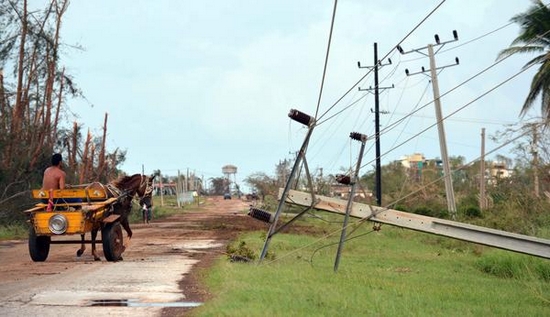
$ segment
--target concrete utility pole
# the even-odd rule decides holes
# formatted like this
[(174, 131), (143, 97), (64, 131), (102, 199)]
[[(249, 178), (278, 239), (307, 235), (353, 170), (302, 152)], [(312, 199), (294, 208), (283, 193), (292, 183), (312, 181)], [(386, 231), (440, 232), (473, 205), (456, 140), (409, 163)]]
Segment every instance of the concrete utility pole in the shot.
[[(377, 203), (378, 207), (382, 205), (382, 195), (381, 172), (381, 161), (380, 138), (379, 97), (379, 93), (381, 89), (383, 90), (385, 89), (394, 88), (394, 86), (390, 87), (379, 87), (378, 74), (379, 67), (385, 66), (391, 64), (391, 59), (388, 59), (388, 64), (381, 64), (381, 62), (378, 58), (378, 53), (377, 44), (375, 41), (374, 46), (374, 66), (361, 66), (360, 62), (358, 62), (358, 68), (365, 68), (374, 69), (374, 75), (375, 85), (374, 90), (375, 102), (375, 131), (376, 165), (375, 182)], [(359, 86), (359, 91), (369, 91), (374, 89), (370, 87), (368, 89), (361, 89)]]
[(480, 195), (479, 204), (480, 210), (485, 210), (487, 207), (486, 195), (485, 186), (485, 128), (482, 128), (481, 135), (481, 146), (480, 167)]
[[(425, 48), (415, 49), (409, 52), (404, 52), (400, 46), (396, 46), (401, 54), (406, 54), (412, 52), (416, 52), (425, 55), (427, 54), (421, 52), (422, 49), (428, 49), (428, 56), (430, 60), (430, 73), (433, 89), (434, 101), (439, 138), (440, 148), (443, 163), (445, 186), (448, 209), (450, 214), (453, 219), (456, 217), (456, 204), (455, 200), (451, 174), (447, 151), (446, 140), (441, 109), (440, 95), (437, 77), (437, 70), (452, 66), (458, 65), (458, 58), (455, 58), (456, 64), (444, 66), (437, 68), (435, 62), (433, 47), (436, 46), (440, 46), (438, 50), (442, 48), (446, 43), (457, 41), (458, 37), (457, 32), (453, 30), (454, 40), (441, 43), (438, 35), (436, 33), (435, 37), (436, 45), (429, 44)], [(414, 74), (427, 72), (423, 67), (422, 71)], [(406, 75), (414, 75), (408, 73), (410, 72), (406, 68)]]
[(428, 45), (428, 50), (430, 61), (430, 70), (432, 81), (434, 100), (436, 115), (439, 138), (440, 148), (443, 163), (445, 182), (448, 209), (453, 219), (456, 215), (456, 206), (450, 168), (449, 164), (445, 133), (442, 115), (440, 97), (434, 54), (432, 45)]
[(533, 156), (533, 161), (534, 183), (534, 194), (536, 198), (540, 197), (539, 175), (538, 174), (538, 160), (539, 162), (538, 153), (538, 135), (537, 126), (536, 124), (532, 124), (533, 138), (532, 147), (531, 151)]

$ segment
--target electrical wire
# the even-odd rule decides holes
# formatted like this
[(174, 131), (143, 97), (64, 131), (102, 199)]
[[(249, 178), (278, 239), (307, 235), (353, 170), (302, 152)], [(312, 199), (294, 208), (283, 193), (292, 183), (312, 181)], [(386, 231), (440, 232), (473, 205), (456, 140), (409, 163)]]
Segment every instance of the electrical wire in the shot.
[[(503, 85), (521, 74), (534, 65), (530, 65), (530, 66), (522, 68), (521, 70), (505, 80), (501, 82), (489, 90), (485, 92), (476, 98), (462, 106), (448, 115), (443, 117), (441, 121), (443, 121), (469, 106), (483, 97), (487, 95)], [(420, 132), (414, 135), (403, 142), (387, 151), (383, 154), (379, 155), (382, 157), (387, 154), (403, 145), (413, 139), (427, 131), (438, 124), (439, 124), (439, 120), (437, 122), (420, 131)], [(372, 160), (361, 167), (368, 165), (375, 160)]]
[[(444, 121), (473, 103), (496, 89), (525, 71), (535, 65), (531, 64), (522, 68), (520, 71), (513, 75), (494, 87), (479, 96), (470, 102), (441, 119)], [(461, 83), (440, 95), (440, 99), (445, 96), (456, 90), (467, 83), (481, 75), (512, 56), (515, 54), (511, 54), (500, 59), (495, 62), (476, 74), (465, 80)], [(418, 109), (411, 112), (405, 116), (381, 130), (379, 135), (382, 135), (386, 133), (408, 117), (411, 116), (434, 102), (434, 99)], [(380, 155), (382, 157), (416, 137), (438, 124), (440, 122), (437, 122), (416, 134), (410, 138)], [(365, 166), (375, 161), (371, 160), (362, 166)], [(548, 31), (540, 36), (544, 36), (550, 32)], [(530, 42), (524, 45), (523, 47), (529, 46)]]
[[(267, 265), (281, 260), (298, 252), (329, 238), (329, 237), (341, 232), (341, 231), (350, 227), (357, 224), (361, 224), (365, 221), (368, 220), (375, 215), (371, 213), (371, 214), (365, 217), (361, 218), (355, 222), (337, 230), (335, 230), (326, 234), (320, 238), (312, 242), (301, 247), (291, 251), (268, 262), (262, 262), (259, 264)], [(387, 209), (408, 197), (409, 197), (430, 186), (446, 177), (445, 174), (437, 179), (404, 196), (397, 199), (381, 208)], [(508, 145), (514, 142), (520, 138), (532, 132), (528, 130), (525, 132), (485, 153), (484, 155), (491, 154)], [(477, 160), (481, 159), (481, 155), (463, 166), (456, 169), (457, 172), (467, 167)], [(326, 245), (319, 248), (321, 249), (327, 246)], [(371, 232), (365, 233), (367, 234)]]
[[(446, 175), (442, 175), (442, 176), (425, 185), (414, 191), (413, 191), (406, 195), (388, 204), (383, 208), (388, 208), (405, 199), (406, 198), (411, 196), (423, 190), (429, 186), (434, 184), (440, 181), (446, 177)], [(527, 131), (523, 133), (493, 149), (483, 154), (488, 155), (493, 153), (502, 148), (514, 142), (520, 138), (532, 132), (531, 131)], [(473, 163), (481, 159), (481, 155), (466, 164), (454, 170), (459, 171), (464, 169), (469, 166)]]
[[(338, 242), (334, 242), (329, 244), (326, 244), (314, 250), (311, 255), (310, 258), (309, 262), (312, 267), (313, 265), (313, 258), (317, 252), (324, 248), (339, 244), (340, 242), (339, 240)], [(374, 230), (374, 229), (365, 233), (363, 233), (359, 235), (351, 237), (351, 235), (359, 226), (357, 228), (353, 228), (355, 229), (347, 236), (350, 238), (347, 238), (343, 241), (345, 242), (361, 237), (365, 236), (378, 230)]]
[(319, 93), (317, 105), (316, 107), (315, 118), (317, 118), (318, 113), (320, 106), (321, 99), (325, 80), (327, 67), (332, 37), (336, 12), (337, 4), (337, 0), (335, 0), (334, 5), (332, 17), (328, 43), (326, 53), (325, 60), (322, 77), (321, 85)]
[[(442, 119), (442, 121), (446, 120), (457, 113), (495, 90), (521, 74), (535, 64), (532, 64), (523, 68), (518, 72), (495, 86), (453, 112)], [(448, 94), (487, 71), (504, 60), (511, 56), (510, 54), (494, 63), (480, 72), (443, 94), (440, 98)], [(331, 110), (356, 86), (371, 72), (368, 72), (340, 98), (324, 113), (318, 118), (320, 119), (326, 115)], [(387, 206), (391, 206), (404, 199), (414, 194), (432, 184), (442, 179), (447, 176), (444, 175), (438, 179), (433, 181), (419, 189), (410, 193), (387, 205)], [(267, 264), (280, 260), (280, 259), (316, 243), (344, 229), (343, 227), (342, 229), (328, 234), (319, 239), (314, 242), (296, 250), (284, 256), (270, 262)], [(383, 156), (411, 140), (413, 138), (417, 137), (429, 129), (435, 126), (438, 122), (423, 130), (380, 156)], [(526, 135), (528, 131), (524, 133), (484, 154), (490, 154)], [(398, 45), (402, 42), (445, 1), (442, 1), (427, 17), (422, 20), (420, 24), (415, 27), (404, 39), (400, 41)], [(415, 113), (432, 103), (433, 100), (419, 109), (410, 113), (410, 114), (391, 125), (394, 126), (405, 119), (407, 116), (411, 116)], [(461, 170), (471, 164), (470, 162), (455, 170)], [(497, 31), (497, 30), (493, 31), (486, 35), (479, 37), (473, 40), (481, 38)], [(371, 216), (363, 218), (358, 221), (366, 220)], [(481, 157), (472, 160), (472, 162), (478, 161)], [(347, 106), (346, 109), (357, 102), (357, 100), (350, 105)], [(374, 160), (362, 166), (363, 167), (373, 162)], [(313, 255), (323, 247), (314, 251)], [(386, 128), (384, 131), (388, 130), (390, 128)], [(319, 109), (319, 104), (317, 110)]]
[[(326, 115), (346, 96), (368, 75), (372, 72), (372, 69), (364, 75), (338, 99), (335, 103), (326, 110), (318, 119), (319, 120), (323, 118)], [(417, 25), (398, 42), (396, 46), (401, 44), (403, 42), (423, 24), (433, 13), (439, 9), (439, 7), (447, 0), (442, 0), (439, 4), (422, 19)], [(395, 46), (391, 51), (386, 54), (381, 60), (386, 59), (395, 48)]]

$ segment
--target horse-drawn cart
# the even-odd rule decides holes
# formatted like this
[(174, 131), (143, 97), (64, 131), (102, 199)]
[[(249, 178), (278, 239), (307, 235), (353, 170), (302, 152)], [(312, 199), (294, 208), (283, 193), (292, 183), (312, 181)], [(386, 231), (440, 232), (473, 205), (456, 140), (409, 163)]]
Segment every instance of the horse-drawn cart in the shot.
[[(83, 188), (56, 190), (32, 190), (32, 197), (41, 201), (32, 208), (24, 211), (30, 224), (28, 245), (30, 256), (34, 262), (45, 261), (48, 256), (51, 244), (58, 244), (81, 243), (82, 247), (77, 252), (78, 257), (83, 254), (85, 242), (94, 242), (95, 236), (92, 237), (92, 241), (85, 241), (83, 236), (87, 233), (101, 230), (103, 250), (105, 257), (108, 261), (116, 261), (121, 259), (121, 255), (125, 248), (123, 244), (123, 238), (120, 220), (121, 215), (115, 213), (115, 206), (123, 196), (113, 197), (105, 186), (99, 183), (93, 183)], [(78, 240), (68, 240), (58, 236), (75, 235), (77, 234), (82, 238)]]

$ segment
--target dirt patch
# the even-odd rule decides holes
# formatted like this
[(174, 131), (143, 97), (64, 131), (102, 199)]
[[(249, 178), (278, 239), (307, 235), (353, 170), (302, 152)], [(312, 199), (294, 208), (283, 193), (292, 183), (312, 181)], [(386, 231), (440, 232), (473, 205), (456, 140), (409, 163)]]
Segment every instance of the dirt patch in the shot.
[[(188, 239), (211, 239), (222, 245), (222, 246), (203, 252), (195, 254), (193, 258), (198, 260), (189, 273), (180, 281), (179, 285), (187, 301), (192, 302), (207, 302), (212, 296), (202, 282), (202, 275), (220, 256), (225, 257), (226, 248), (229, 243), (245, 232), (263, 230), (267, 232), (269, 225), (248, 216), (242, 212), (248, 209), (249, 203), (234, 199), (230, 200), (223, 200), (221, 197), (208, 200), (204, 207), (200, 211), (190, 212), (163, 220), (163, 222), (175, 222), (182, 226), (182, 229), (190, 230), (182, 234)], [(182, 316), (189, 312), (193, 308), (165, 308), (162, 312), (162, 316)], [(185, 221), (181, 222), (179, 217), (183, 217)]]

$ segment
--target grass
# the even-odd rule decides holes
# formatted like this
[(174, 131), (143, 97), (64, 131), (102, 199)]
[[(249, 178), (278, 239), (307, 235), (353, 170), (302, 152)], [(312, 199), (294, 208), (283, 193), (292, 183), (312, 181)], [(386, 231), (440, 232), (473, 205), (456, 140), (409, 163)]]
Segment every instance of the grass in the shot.
[(20, 239), (24, 239), (28, 238), (28, 231), (29, 233), (28, 226), (25, 224), (19, 224), (15, 223), (13, 224), (9, 224), (0, 226), (0, 241), (3, 240)]
[[(359, 238), (349, 240), (345, 243), (338, 271), (333, 270), (339, 234), (328, 237), (287, 234), (277, 234), (272, 238), (269, 249), (272, 259), (250, 263), (231, 262), (224, 258), (220, 259), (212, 269), (203, 272), (202, 278), (214, 297), (191, 313), (196, 316), (418, 316), (513, 316), (542, 316), (550, 314), (550, 285), (549, 280), (550, 262), (534, 257), (494, 249), (388, 226), (384, 226), (381, 231), (373, 232), (367, 223), (353, 233)], [(258, 255), (263, 247), (265, 232), (255, 232), (243, 236), (232, 244), (241, 248), (245, 245)]]

